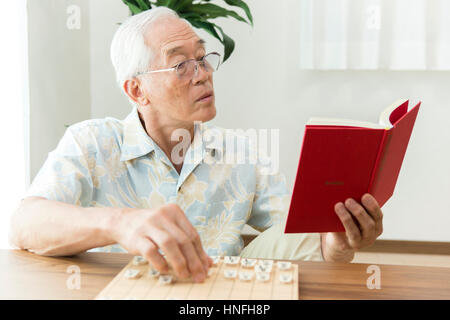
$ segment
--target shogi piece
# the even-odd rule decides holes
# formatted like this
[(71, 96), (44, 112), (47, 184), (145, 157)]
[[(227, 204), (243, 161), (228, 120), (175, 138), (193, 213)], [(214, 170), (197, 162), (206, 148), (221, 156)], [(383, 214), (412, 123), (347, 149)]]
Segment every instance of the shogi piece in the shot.
[(286, 261), (278, 261), (258, 259), (248, 259), (230, 256), (212, 258), (216, 263), (208, 270), (208, 276), (203, 283), (196, 283), (192, 278), (184, 279), (177, 279), (172, 269), (166, 274), (161, 274), (148, 263), (143, 263), (140, 258), (133, 258), (129, 263), (98, 295), (95, 299), (128, 300), (164, 300), (168, 299), (185, 300), (273, 300), (277, 299), (288, 300), (298, 300), (298, 286), (299, 276), (297, 264)]
[(240, 259), (240, 257), (238, 256), (225, 256), (224, 259), (224, 263), (227, 265), (237, 265), (239, 263)]

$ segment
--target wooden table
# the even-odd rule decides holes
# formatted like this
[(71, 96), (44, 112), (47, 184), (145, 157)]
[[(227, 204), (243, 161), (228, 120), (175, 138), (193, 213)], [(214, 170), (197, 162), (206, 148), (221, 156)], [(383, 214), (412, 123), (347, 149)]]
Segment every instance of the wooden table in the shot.
[[(116, 253), (85, 253), (71, 257), (56, 258), (39, 256), (25, 251), (9, 250), (0, 250), (0, 299), (93, 299), (131, 259), (131, 255)], [(367, 264), (315, 262), (298, 262), (299, 268), (299, 281), (300, 299), (450, 299), (450, 268), (384, 265), (379, 265), (381, 272), (381, 289), (368, 289), (366, 283), (371, 273), (367, 273)], [(81, 289), (68, 290), (66, 283), (72, 274), (67, 271), (69, 267), (74, 265), (79, 267), (81, 272)]]

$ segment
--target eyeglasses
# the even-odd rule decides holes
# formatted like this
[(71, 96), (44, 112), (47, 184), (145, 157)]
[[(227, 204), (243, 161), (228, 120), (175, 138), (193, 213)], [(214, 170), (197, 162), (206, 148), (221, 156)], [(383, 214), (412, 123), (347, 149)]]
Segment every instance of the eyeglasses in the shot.
[(173, 71), (176, 71), (177, 76), (181, 80), (189, 80), (198, 75), (199, 64), (201, 65), (206, 72), (213, 72), (217, 70), (220, 64), (220, 54), (216, 52), (211, 52), (206, 55), (199, 60), (193, 59), (186, 60), (179, 63), (175, 66), (171, 68), (166, 69), (154, 70), (144, 72), (140, 72), (136, 74), (136, 76), (154, 73)]

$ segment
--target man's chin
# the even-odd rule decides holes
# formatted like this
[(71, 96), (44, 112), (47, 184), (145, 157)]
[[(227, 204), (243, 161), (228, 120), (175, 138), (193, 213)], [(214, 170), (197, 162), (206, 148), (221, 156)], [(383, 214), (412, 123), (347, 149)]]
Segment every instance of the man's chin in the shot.
[(206, 122), (211, 120), (215, 118), (216, 114), (216, 110), (215, 105), (213, 102), (211, 105), (203, 107), (198, 111), (198, 115), (196, 121)]

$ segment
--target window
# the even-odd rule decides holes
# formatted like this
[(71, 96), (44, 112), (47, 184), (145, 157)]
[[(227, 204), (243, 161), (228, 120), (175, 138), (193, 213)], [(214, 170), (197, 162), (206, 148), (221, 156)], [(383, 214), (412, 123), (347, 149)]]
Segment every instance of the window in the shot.
[(27, 104), (28, 98), (28, 88), (27, 83), (28, 75), (27, 64), (26, 0), (0, 2), (0, 37), (3, 43), (0, 62), (0, 85), (1, 89), (0, 102), (1, 118), (0, 129), (1, 145), (0, 168), (0, 187), (1, 203), (0, 226), (0, 249), (8, 248), (8, 233), (10, 216), (17, 206), (27, 186), (27, 169), (25, 157), (27, 146), (25, 139), (26, 135), (24, 131), (27, 126), (26, 116), (28, 112)]
[(394, 70), (450, 70), (450, 1), (446, 0), (301, 0), (300, 24), (300, 68), (305, 69), (344, 70), (350, 69), (373, 70), (381, 69)]

